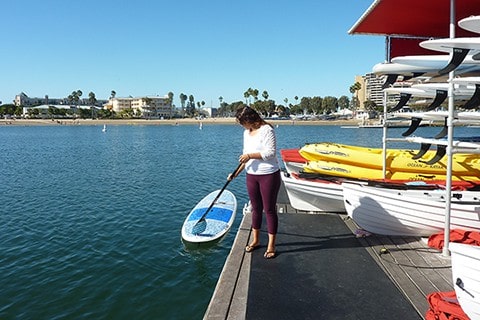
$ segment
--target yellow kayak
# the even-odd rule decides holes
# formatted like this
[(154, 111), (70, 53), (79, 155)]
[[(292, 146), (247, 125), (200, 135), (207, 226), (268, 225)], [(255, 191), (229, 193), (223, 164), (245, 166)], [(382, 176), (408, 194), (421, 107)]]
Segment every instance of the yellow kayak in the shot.
[[(387, 170), (385, 178), (383, 175), (383, 170), (376, 168), (359, 167), (359, 166), (349, 164), (318, 160), (319, 161), (311, 161), (303, 167), (303, 172), (316, 173), (324, 175), (354, 179), (362, 179), (377, 180), (384, 179), (418, 181), (439, 180), (446, 181), (446, 175), (441, 173), (437, 174), (429, 174), (416, 172), (396, 171)], [(466, 174), (452, 174), (452, 181), (461, 181), (478, 182), (479, 178), (478, 175), (465, 173)]]
[[(365, 168), (378, 169), (383, 170), (383, 150), (380, 148), (372, 148), (332, 143), (324, 142), (323, 143), (307, 144), (298, 151), (304, 158), (310, 161), (331, 161), (339, 163), (352, 165)], [(418, 153), (418, 150), (394, 149), (386, 149), (386, 168), (392, 172), (410, 172), (424, 174), (446, 174), (447, 162), (446, 157), (431, 165), (421, 162), (427, 161), (434, 157), (436, 152), (433, 150), (429, 151), (420, 159), (421, 161), (412, 159), (413, 156)], [(480, 176), (480, 156), (471, 154), (455, 154), (453, 157), (453, 173), (459, 175), (463, 174)]]

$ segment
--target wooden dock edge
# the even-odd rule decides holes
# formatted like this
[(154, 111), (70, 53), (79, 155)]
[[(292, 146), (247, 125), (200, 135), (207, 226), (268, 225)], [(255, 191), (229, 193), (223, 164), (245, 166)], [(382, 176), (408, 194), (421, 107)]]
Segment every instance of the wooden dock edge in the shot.
[(228, 256), (207, 309), (203, 319), (213, 320), (222, 319), (245, 319), (248, 294), (248, 288), (251, 260), (251, 255), (245, 253), (245, 247), (248, 243), (251, 231), (251, 215), (246, 213), (243, 217), (238, 231), (233, 243), (232, 248)]

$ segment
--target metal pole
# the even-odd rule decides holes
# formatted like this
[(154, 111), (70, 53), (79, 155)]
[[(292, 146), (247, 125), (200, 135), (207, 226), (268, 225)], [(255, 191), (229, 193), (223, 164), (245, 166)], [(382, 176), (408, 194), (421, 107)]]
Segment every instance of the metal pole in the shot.
[[(382, 127), (383, 132), (382, 147), (383, 163), (382, 167), (383, 171), (382, 171), (384, 180), (386, 177), (386, 159), (387, 153), (386, 155), (387, 147), (387, 94), (384, 90), (383, 97), (383, 102), (384, 106), (383, 111), (383, 129)], [(387, 35), (386, 40), (386, 60), (389, 64), (391, 61), (391, 37)]]
[[(454, 85), (453, 80), (455, 76), (455, 72), (453, 69), (449, 74), (448, 103), (448, 107), (447, 130), (448, 134), (447, 139), (447, 146), (446, 150), (447, 158), (446, 194), (445, 213), (444, 240), (444, 246), (442, 252), (443, 256), (449, 256), (450, 224), (451, 198), (452, 177), (453, 159), (453, 128), (454, 106)], [(450, 38), (455, 38), (455, 0), (450, 0)]]

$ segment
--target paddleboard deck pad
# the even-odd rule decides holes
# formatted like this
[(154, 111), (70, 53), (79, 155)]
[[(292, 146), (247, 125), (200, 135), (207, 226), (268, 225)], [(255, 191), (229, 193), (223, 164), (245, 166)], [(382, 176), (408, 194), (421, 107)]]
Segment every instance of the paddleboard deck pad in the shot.
[(220, 190), (216, 190), (206, 196), (193, 208), (184, 221), (181, 232), (182, 239), (188, 242), (195, 243), (200, 243), (213, 241), (218, 239), (228, 232), (232, 225), (235, 217), (237, 206), (237, 202), (233, 193), (225, 189), (205, 217), (206, 225), (205, 230), (198, 234), (194, 234), (193, 231), (194, 227), (217, 196)]

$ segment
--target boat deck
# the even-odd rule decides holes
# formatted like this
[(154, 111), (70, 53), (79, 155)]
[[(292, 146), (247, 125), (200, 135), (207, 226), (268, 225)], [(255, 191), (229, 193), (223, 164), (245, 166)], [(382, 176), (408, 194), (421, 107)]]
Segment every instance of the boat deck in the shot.
[(251, 253), (245, 253), (244, 248), (248, 244), (250, 235), (250, 214), (244, 216), (214, 293), (203, 319), (394, 319), (423, 319), (429, 305), (425, 296), (432, 292), (453, 290), (451, 277), (450, 258), (428, 247), (425, 239), (414, 237), (391, 237), (372, 235), (362, 237), (355, 223), (345, 215), (324, 213), (314, 214), (300, 212), (285, 204), (279, 204), (284, 213), (279, 214), (279, 229), (277, 237), (277, 258), (269, 260), (263, 258), (267, 236), (266, 231), (261, 231), (263, 246)]

